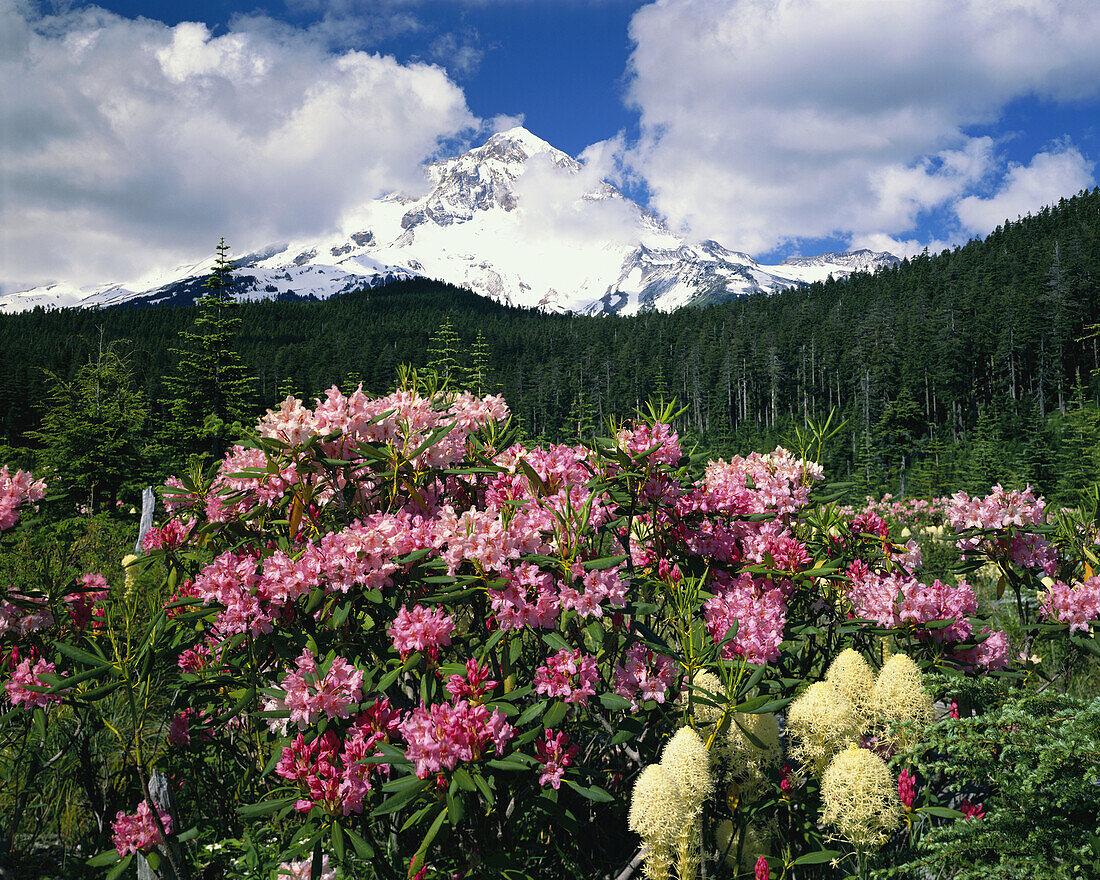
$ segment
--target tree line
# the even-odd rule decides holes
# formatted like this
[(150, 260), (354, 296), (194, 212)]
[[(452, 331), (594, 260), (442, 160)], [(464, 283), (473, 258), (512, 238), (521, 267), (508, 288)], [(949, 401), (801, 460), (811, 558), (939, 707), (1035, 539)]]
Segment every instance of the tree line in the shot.
[[(1002, 226), (985, 238), (935, 255), (925, 253), (879, 272), (692, 309), (624, 317), (552, 315), (504, 306), (441, 282), (419, 278), (316, 302), (260, 302), (218, 306), (236, 325), (229, 337), (201, 307), (36, 311), (0, 318), (6, 344), (0, 352), (0, 440), (25, 457), (47, 442), (59, 387), (73, 384), (106, 346), (121, 356), (132, 387), (147, 410), (145, 435), (177, 438), (190, 418), (190, 450), (228, 440), (225, 426), (249, 420), (290, 393), (308, 399), (335, 383), (379, 394), (392, 389), (399, 365), (434, 368), (504, 394), (528, 437), (556, 442), (596, 431), (608, 417), (627, 418), (653, 396), (678, 399), (680, 431), (717, 455), (789, 441), (799, 429), (832, 413), (844, 426), (824, 449), (831, 475), (853, 481), (853, 491), (935, 494), (994, 482), (1032, 483), (1049, 496), (1069, 501), (1100, 473), (1098, 290), (1100, 275), (1100, 190), (1094, 189)], [(214, 390), (181, 366), (207, 333), (216, 331), (239, 362), (237, 410), (205, 423)], [(154, 454), (157, 467), (182, 466), (185, 449), (178, 443)], [(232, 285), (226, 264), (221, 283), (227, 295)]]

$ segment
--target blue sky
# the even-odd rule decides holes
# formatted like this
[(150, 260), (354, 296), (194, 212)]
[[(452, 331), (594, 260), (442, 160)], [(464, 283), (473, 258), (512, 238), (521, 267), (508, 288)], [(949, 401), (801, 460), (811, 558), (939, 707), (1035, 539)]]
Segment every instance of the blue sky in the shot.
[(0, 1), (0, 290), (59, 278), (86, 284), (121, 279), (203, 255), (221, 234), (241, 250), (284, 238), (326, 234), (358, 203), (396, 189), (416, 191), (425, 158), (478, 144), (494, 131), (519, 122), (557, 147), (584, 160), (691, 237), (713, 239), (766, 260), (866, 246), (905, 255), (955, 245), (1097, 182), (1100, 150), (1100, 5), (1092, 0), (727, 0), (285, 0), (252, 2)]

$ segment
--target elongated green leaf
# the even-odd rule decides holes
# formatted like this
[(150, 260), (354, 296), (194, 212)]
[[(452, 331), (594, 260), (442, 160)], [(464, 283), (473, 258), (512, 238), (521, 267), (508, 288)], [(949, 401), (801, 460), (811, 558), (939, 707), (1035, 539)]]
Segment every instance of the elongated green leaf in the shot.
[(291, 796), (269, 801), (262, 801), (256, 804), (244, 805), (238, 808), (237, 812), (243, 817), (248, 818), (254, 818), (271, 814), (282, 808), (292, 804), (299, 799), (295, 794)]
[(842, 852), (831, 850), (823, 850), (807, 854), (799, 857), (791, 863), (791, 867), (802, 865), (822, 864), (840, 858)]
[(423, 865), (429, 847), (434, 840), (447, 817), (447, 808), (445, 804), (440, 810), (411, 861), (408, 870), (408, 877), (413, 878)]
[(343, 831), (350, 841), (357, 855), (362, 859), (369, 860), (374, 858), (375, 853), (372, 847), (364, 838), (351, 828), (348, 828)]
[(116, 849), (110, 849), (88, 859), (85, 864), (90, 867), (104, 867), (118, 863), (120, 858)]
[(946, 807), (938, 806), (923, 806), (916, 808), (915, 812), (921, 813), (940, 818), (962, 818), (966, 815), (960, 811)]
[(579, 794), (586, 798), (595, 802), (604, 803), (613, 802), (614, 798), (611, 794), (598, 786), (584, 787), (571, 780), (566, 778), (565, 781), (567, 785)]
[(63, 642), (55, 642), (54, 647), (61, 653), (79, 662), (99, 667), (110, 667), (112, 664), (104, 657), (85, 651)]

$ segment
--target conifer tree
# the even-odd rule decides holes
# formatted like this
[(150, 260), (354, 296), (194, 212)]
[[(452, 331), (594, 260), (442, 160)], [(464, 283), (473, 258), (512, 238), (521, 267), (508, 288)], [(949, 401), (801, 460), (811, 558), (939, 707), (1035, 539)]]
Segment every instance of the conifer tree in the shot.
[(469, 370), (468, 382), (469, 390), (473, 393), (480, 396), (488, 393), (491, 386), (489, 378), (490, 364), (490, 351), (481, 328), (479, 328), (471, 352), (471, 362)]
[(193, 454), (209, 454), (216, 460), (221, 458), (232, 436), (239, 432), (240, 423), (246, 422), (251, 414), (254, 394), (252, 378), (248, 375), (234, 346), (240, 322), (238, 302), (230, 295), (232, 264), (228, 257), (229, 247), (222, 238), (217, 246), (214, 265), (205, 285), (208, 292), (196, 303), (197, 315), (192, 328), (180, 334), (181, 347), (170, 351), (176, 362), (176, 374), (166, 377), (165, 384), (170, 396), (164, 435), (165, 444), (181, 459)]
[(427, 354), (428, 358), (427, 368), (436, 372), (441, 382), (446, 382), (453, 390), (461, 390), (466, 383), (468, 370), (462, 362), (460, 350), (461, 341), (453, 326), (451, 316), (447, 314), (442, 324), (430, 337)]
[(79, 369), (75, 378), (67, 382), (50, 372), (47, 404), (40, 430), (29, 435), (43, 444), (40, 460), (50, 474), (51, 486), (69, 492), (76, 501), (93, 509), (113, 506), (124, 483), (144, 471), (144, 447), (142, 441), (149, 410), (146, 398), (133, 384), (130, 367), (112, 346), (103, 347), (101, 338), (98, 353)]

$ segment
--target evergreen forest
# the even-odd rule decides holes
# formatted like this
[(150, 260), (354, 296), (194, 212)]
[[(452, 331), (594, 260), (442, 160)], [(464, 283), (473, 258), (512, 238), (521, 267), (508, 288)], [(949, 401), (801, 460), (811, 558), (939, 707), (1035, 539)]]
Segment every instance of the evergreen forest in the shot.
[[(820, 455), (828, 473), (852, 483), (852, 498), (883, 492), (922, 497), (1029, 483), (1050, 499), (1074, 504), (1100, 476), (1100, 303), (1100, 190), (1091, 190), (1004, 225), (985, 238), (939, 254), (923, 254), (886, 270), (697, 308), (627, 317), (553, 315), (507, 307), (444, 283), (423, 279), (338, 296), (327, 301), (235, 302), (225, 294), (231, 265), (223, 242), (207, 299), (197, 306), (45, 311), (0, 316), (0, 437), (8, 462), (71, 464), (74, 487), (81, 471), (95, 473), (104, 503), (185, 466), (188, 454), (203, 451), (218, 459), (235, 430), (290, 394), (306, 399), (361, 383), (370, 395), (392, 390), (401, 366), (436, 369), (456, 384), (504, 394), (525, 438), (550, 442), (602, 433), (607, 418), (626, 419), (653, 397), (675, 398), (681, 410), (674, 427), (703, 451), (726, 455), (795, 441), (809, 423), (841, 425)], [(110, 467), (90, 449), (110, 437)]]

